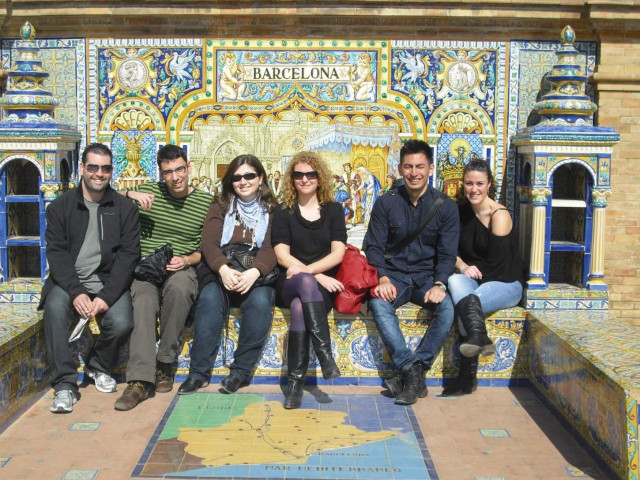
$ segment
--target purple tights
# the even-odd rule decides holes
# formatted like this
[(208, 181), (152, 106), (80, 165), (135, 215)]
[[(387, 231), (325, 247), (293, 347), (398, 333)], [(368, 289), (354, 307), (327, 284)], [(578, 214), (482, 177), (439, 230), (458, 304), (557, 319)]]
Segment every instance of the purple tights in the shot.
[(290, 303), (290, 330), (295, 331), (305, 331), (305, 325), (302, 307), (302, 303), (315, 302), (323, 301), (323, 297), (318, 287), (317, 281), (313, 275), (308, 273), (299, 273), (284, 282), (282, 289), (281, 296), (286, 303)]

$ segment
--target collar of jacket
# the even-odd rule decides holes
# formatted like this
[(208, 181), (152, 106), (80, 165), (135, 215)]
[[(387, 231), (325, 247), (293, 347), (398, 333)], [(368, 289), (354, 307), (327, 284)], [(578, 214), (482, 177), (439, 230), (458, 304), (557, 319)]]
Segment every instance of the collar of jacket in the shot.
[[(101, 200), (98, 202), (100, 205), (108, 203), (113, 203), (114, 199), (114, 195), (118, 195), (117, 194), (110, 185), (108, 185)], [(78, 203), (84, 206), (84, 200), (82, 182), (80, 181), (77, 187), (76, 191), (77, 199)]]
[[(407, 203), (412, 204), (411, 201), (409, 194), (405, 186), (403, 185), (399, 188), (398, 189), (398, 193)], [(429, 186), (425, 192), (418, 198), (417, 204), (419, 204), (429, 195), (431, 195), (431, 191), (434, 189), (430, 184)]]

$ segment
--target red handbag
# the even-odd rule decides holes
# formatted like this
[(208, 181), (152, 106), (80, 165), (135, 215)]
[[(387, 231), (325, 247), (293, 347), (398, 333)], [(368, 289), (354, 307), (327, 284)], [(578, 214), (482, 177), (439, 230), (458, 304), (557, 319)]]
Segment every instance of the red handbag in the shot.
[(340, 292), (335, 299), (334, 306), (339, 313), (350, 314), (354, 314), (359, 312), (363, 300), (371, 288), (375, 288), (378, 284), (378, 276), (376, 268), (370, 265), (357, 247), (347, 244), (344, 258), (335, 278), (344, 285), (344, 291)]

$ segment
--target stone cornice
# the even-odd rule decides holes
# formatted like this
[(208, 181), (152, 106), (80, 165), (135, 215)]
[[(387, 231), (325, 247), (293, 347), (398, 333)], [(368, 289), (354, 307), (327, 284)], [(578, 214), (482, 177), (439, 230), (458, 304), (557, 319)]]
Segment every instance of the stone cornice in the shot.
[(571, 23), (581, 40), (595, 38), (601, 32), (615, 32), (624, 37), (635, 36), (640, 29), (640, 6), (635, 1), (567, 0), (560, 2), (553, 0), (522, 1), (506, 0), (483, 1), (467, 0), (458, 1), (430, 0), (411, 1), (391, 0), (357, 0), (353, 1), (317, 0), (310, 2), (291, 0), (254, 1), (248, 0), (223, 1), (191, 0), (156, 1), (134, 0), (88, 1), (84, 0), (0, 0), (0, 18), (3, 32), (17, 32), (24, 21), (32, 21), (40, 37), (83, 37), (210, 36), (254, 37), (259, 36), (298, 37), (360, 37), (365, 34), (370, 38), (470, 38), (514, 38), (549, 39), (549, 31), (554, 32)]
[(543, 32), (570, 23), (579, 31), (585, 11), (585, 0), (566, 0), (561, 3), (549, 0), (531, 2), (504, 0), (489, 2), (466, 0), (456, 2), (436, 0), (427, 1), (365, 0), (345, 2), (322, 0), (307, 2), (280, 0), (258, 2), (245, 0), (227, 1), (192, 1), (152, 2), (139, 0), (94, 2), (71, 0), (13, 0), (4, 15), (3, 32), (15, 32), (27, 19), (33, 23), (41, 37), (62, 36), (108, 37), (113, 36), (207, 36), (224, 36), (335, 37), (340, 30), (356, 37), (366, 33), (373, 37), (421, 38), (465, 32), (468, 36), (484, 37), (489, 34), (503, 37), (508, 32)]

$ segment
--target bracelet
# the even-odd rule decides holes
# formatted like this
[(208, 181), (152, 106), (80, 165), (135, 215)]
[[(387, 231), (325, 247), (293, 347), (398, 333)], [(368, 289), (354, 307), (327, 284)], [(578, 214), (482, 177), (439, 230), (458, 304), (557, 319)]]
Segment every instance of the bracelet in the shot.
[(126, 190), (125, 196), (128, 200), (129, 198), (129, 190)]
[(447, 287), (444, 283), (440, 282), (435, 282), (434, 285), (442, 290), (446, 293), (447, 291)]

